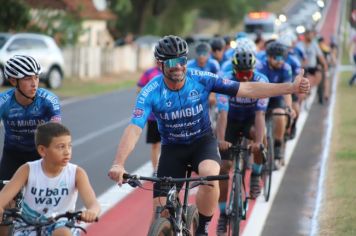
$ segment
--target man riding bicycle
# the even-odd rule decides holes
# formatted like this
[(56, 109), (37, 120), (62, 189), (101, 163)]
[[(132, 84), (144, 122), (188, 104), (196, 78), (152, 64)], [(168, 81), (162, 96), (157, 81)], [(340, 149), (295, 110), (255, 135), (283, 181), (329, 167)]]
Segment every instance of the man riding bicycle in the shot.
[[(217, 96), (219, 114), (217, 126), (217, 137), (222, 161), (220, 174), (228, 174), (232, 166), (233, 162), (230, 157), (228, 149), (232, 144), (236, 144), (239, 138), (239, 133), (248, 139), (254, 140), (250, 147), (254, 157), (254, 162), (252, 166), (250, 194), (252, 198), (257, 198), (260, 193), (260, 176), (263, 162), (260, 150), (260, 146), (263, 142), (265, 130), (265, 113), (268, 103), (268, 98), (256, 99), (241, 97), (229, 97), (219, 94)], [(243, 83), (256, 82), (269, 83), (266, 76), (254, 70), (256, 59), (253, 51), (247, 47), (240, 47), (235, 50), (235, 53), (232, 59), (233, 70), (226, 74), (226, 78)], [(220, 196), (219, 201), (220, 215), (216, 234), (221, 235), (227, 232), (227, 217), (225, 212), (228, 193), (228, 181), (220, 181)]]
[[(271, 42), (267, 45), (266, 52), (267, 57), (256, 65), (256, 70), (261, 73), (267, 76), (270, 83), (278, 84), (279, 83), (291, 82), (293, 77), (292, 78), (292, 73), (291, 66), (285, 62), (287, 57), (287, 48), (279, 42), (275, 41)], [(283, 116), (275, 116), (274, 119), (274, 155), (276, 162), (276, 167), (277, 169), (280, 165), (284, 165), (284, 152), (283, 154), (284, 137), (286, 130), (287, 118)], [(288, 113), (293, 119), (295, 116), (295, 112), (292, 108), (292, 98), (291, 93), (283, 96), (276, 96), (269, 99), (268, 109), (270, 109), (275, 113), (283, 114), (284, 113)], [(299, 76), (301, 72), (299, 72)]]
[[(218, 152), (216, 139), (214, 138), (209, 117), (209, 108), (208, 99), (210, 92), (222, 93), (231, 96), (254, 97), (266, 97), (297, 92), (309, 92), (309, 82), (300, 75), (293, 84), (289, 83), (274, 85), (262, 83), (240, 83), (224, 79), (213, 73), (195, 70), (187, 70), (186, 64), (187, 62), (188, 46), (185, 40), (177, 36), (170, 35), (161, 38), (155, 47), (154, 55), (160, 65), (163, 75), (151, 80), (138, 94), (131, 122), (125, 130), (120, 142), (113, 164), (109, 171), (109, 177), (120, 185), (123, 183), (124, 165), (129, 155), (133, 150), (141, 134), (148, 116), (152, 110), (157, 119), (159, 131), (162, 139), (161, 154), (157, 172), (157, 176), (185, 177), (187, 165), (190, 164), (195, 172), (200, 176), (218, 175), (220, 170), (220, 156)], [(219, 192), (218, 181), (213, 181), (210, 186), (200, 186), (196, 198), (196, 203), (199, 213), (199, 225), (196, 231), (196, 235), (207, 235), (208, 227), (218, 202)], [(164, 203), (167, 189), (164, 185), (154, 184), (154, 208)]]

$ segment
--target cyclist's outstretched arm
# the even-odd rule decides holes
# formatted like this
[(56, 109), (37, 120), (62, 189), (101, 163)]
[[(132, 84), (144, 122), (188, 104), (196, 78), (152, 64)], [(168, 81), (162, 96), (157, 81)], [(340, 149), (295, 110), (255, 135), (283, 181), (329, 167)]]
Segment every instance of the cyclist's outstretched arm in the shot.
[(310, 89), (310, 84), (308, 79), (303, 76), (305, 70), (301, 70), (295, 79), (294, 83), (263, 83), (259, 82), (249, 83), (240, 83), (240, 87), (236, 96), (241, 97), (257, 98), (261, 98), (272, 97), (286, 94), (297, 93), (308, 93)]
[(16, 195), (26, 183), (29, 175), (29, 166), (28, 164), (24, 164), (16, 171), (14, 175), (11, 179), (9, 183), (6, 184), (0, 193), (0, 222), (2, 219), (3, 210)]
[(76, 185), (80, 196), (83, 201), (86, 208), (86, 210), (82, 212), (81, 217), (82, 220), (86, 222), (94, 222), (98, 216), (100, 212), (100, 206), (96, 198), (95, 193), (91, 185), (87, 174), (84, 169), (80, 168), (82, 167), (77, 167), (76, 174)]
[(142, 132), (142, 128), (138, 126), (133, 124), (129, 124), (125, 130), (123, 135), (121, 138), (113, 164), (109, 172), (109, 177), (120, 185), (122, 184), (123, 178), (123, 173), (125, 172), (124, 167), (125, 162), (130, 153), (132, 152)]

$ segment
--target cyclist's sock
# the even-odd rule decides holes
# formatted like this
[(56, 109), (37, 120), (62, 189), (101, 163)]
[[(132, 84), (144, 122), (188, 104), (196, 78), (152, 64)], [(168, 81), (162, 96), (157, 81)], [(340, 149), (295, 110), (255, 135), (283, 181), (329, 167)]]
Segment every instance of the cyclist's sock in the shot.
[(282, 142), (281, 140), (277, 140), (275, 139), (274, 143), (275, 159), (281, 159), (281, 154), (282, 156), (281, 150)]
[(204, 234), (208, 235), (208, 228), (210, 223), (213, 216), (208, 216), (202, 215), (200, 212), (199, 215), (199, 223), (198, 227), (196, 231), (196, 234), (201, 234), (205, 235)]
[(220, 215), (223, 214), (225, 214), (226, 208), (226, 202), (219, 202)]
[(252, 168), (252, 175), (255, 175), (260, 176), (262, 171), (262, 164), (259, 164), (253, 163)]

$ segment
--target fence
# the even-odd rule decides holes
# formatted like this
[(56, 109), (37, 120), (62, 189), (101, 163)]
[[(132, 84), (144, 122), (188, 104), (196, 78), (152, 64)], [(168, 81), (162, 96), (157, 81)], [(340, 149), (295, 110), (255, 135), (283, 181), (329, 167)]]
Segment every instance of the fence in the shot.
[(111, 48), (89, 47), (75, 47), (65, 48), (62, 50), (65, 62), (65, 76), (76, 78), (83, 80), (97, 79), (105, 75), (118, 74), (124, 72), (134, 72), (138, 70), (143, 70), (153, 66), (154, 62), (152, 47), (139, 47), (135, 45), (126, 45), (124, 46)]

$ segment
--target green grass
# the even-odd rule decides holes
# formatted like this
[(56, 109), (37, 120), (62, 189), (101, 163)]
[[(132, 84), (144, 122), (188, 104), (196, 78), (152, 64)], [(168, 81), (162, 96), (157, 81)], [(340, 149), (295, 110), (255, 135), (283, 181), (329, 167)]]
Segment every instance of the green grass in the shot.
[(54, 93), (61, 97), (78, 97), (102, 94), (130, 87), (133, 87), (137, 82), (133, 80), (116, 80), (108, 82), (104, 82), (100, 80), (90, 81), (66, 80), (65, 79), (61, 88), (53, 90)]
[(319, 235), (356, 235), (356, 213), (355, 209), (356, 203), (356, 147), (355, 143), (356, 137), (356, 114), (355, 110), (356, 92), (356, 86), (352, 87), (348, 87), (348, 81), (351, 76), (350, 72), (346, 73), (341, 73), (338, 87), (337, 98), (334, 114), (335, 120), (333, 131), (332, 146), (331, 156), (329, 160), (326, 187), (326, 194), (323, 203), (323, 209), (320, 215), (321, 218)]
[[(62, 98), (75, 97), (82, 97), (102, 94), (136, 86), (136, 84), (142, 72), (138, 71), (139, 72), (124, 73), (116, 76), (104, 77), (93, 80), (84, 81), (79, 79), (73, 78), (65, 78), (60, 88), (52, 90), (55, 94)], [(4, 87), (0, 87), (0, 92), (11, 88), (9, 85)], [(41, 83), (38, 87), (45, 87), (45, 85)]]

